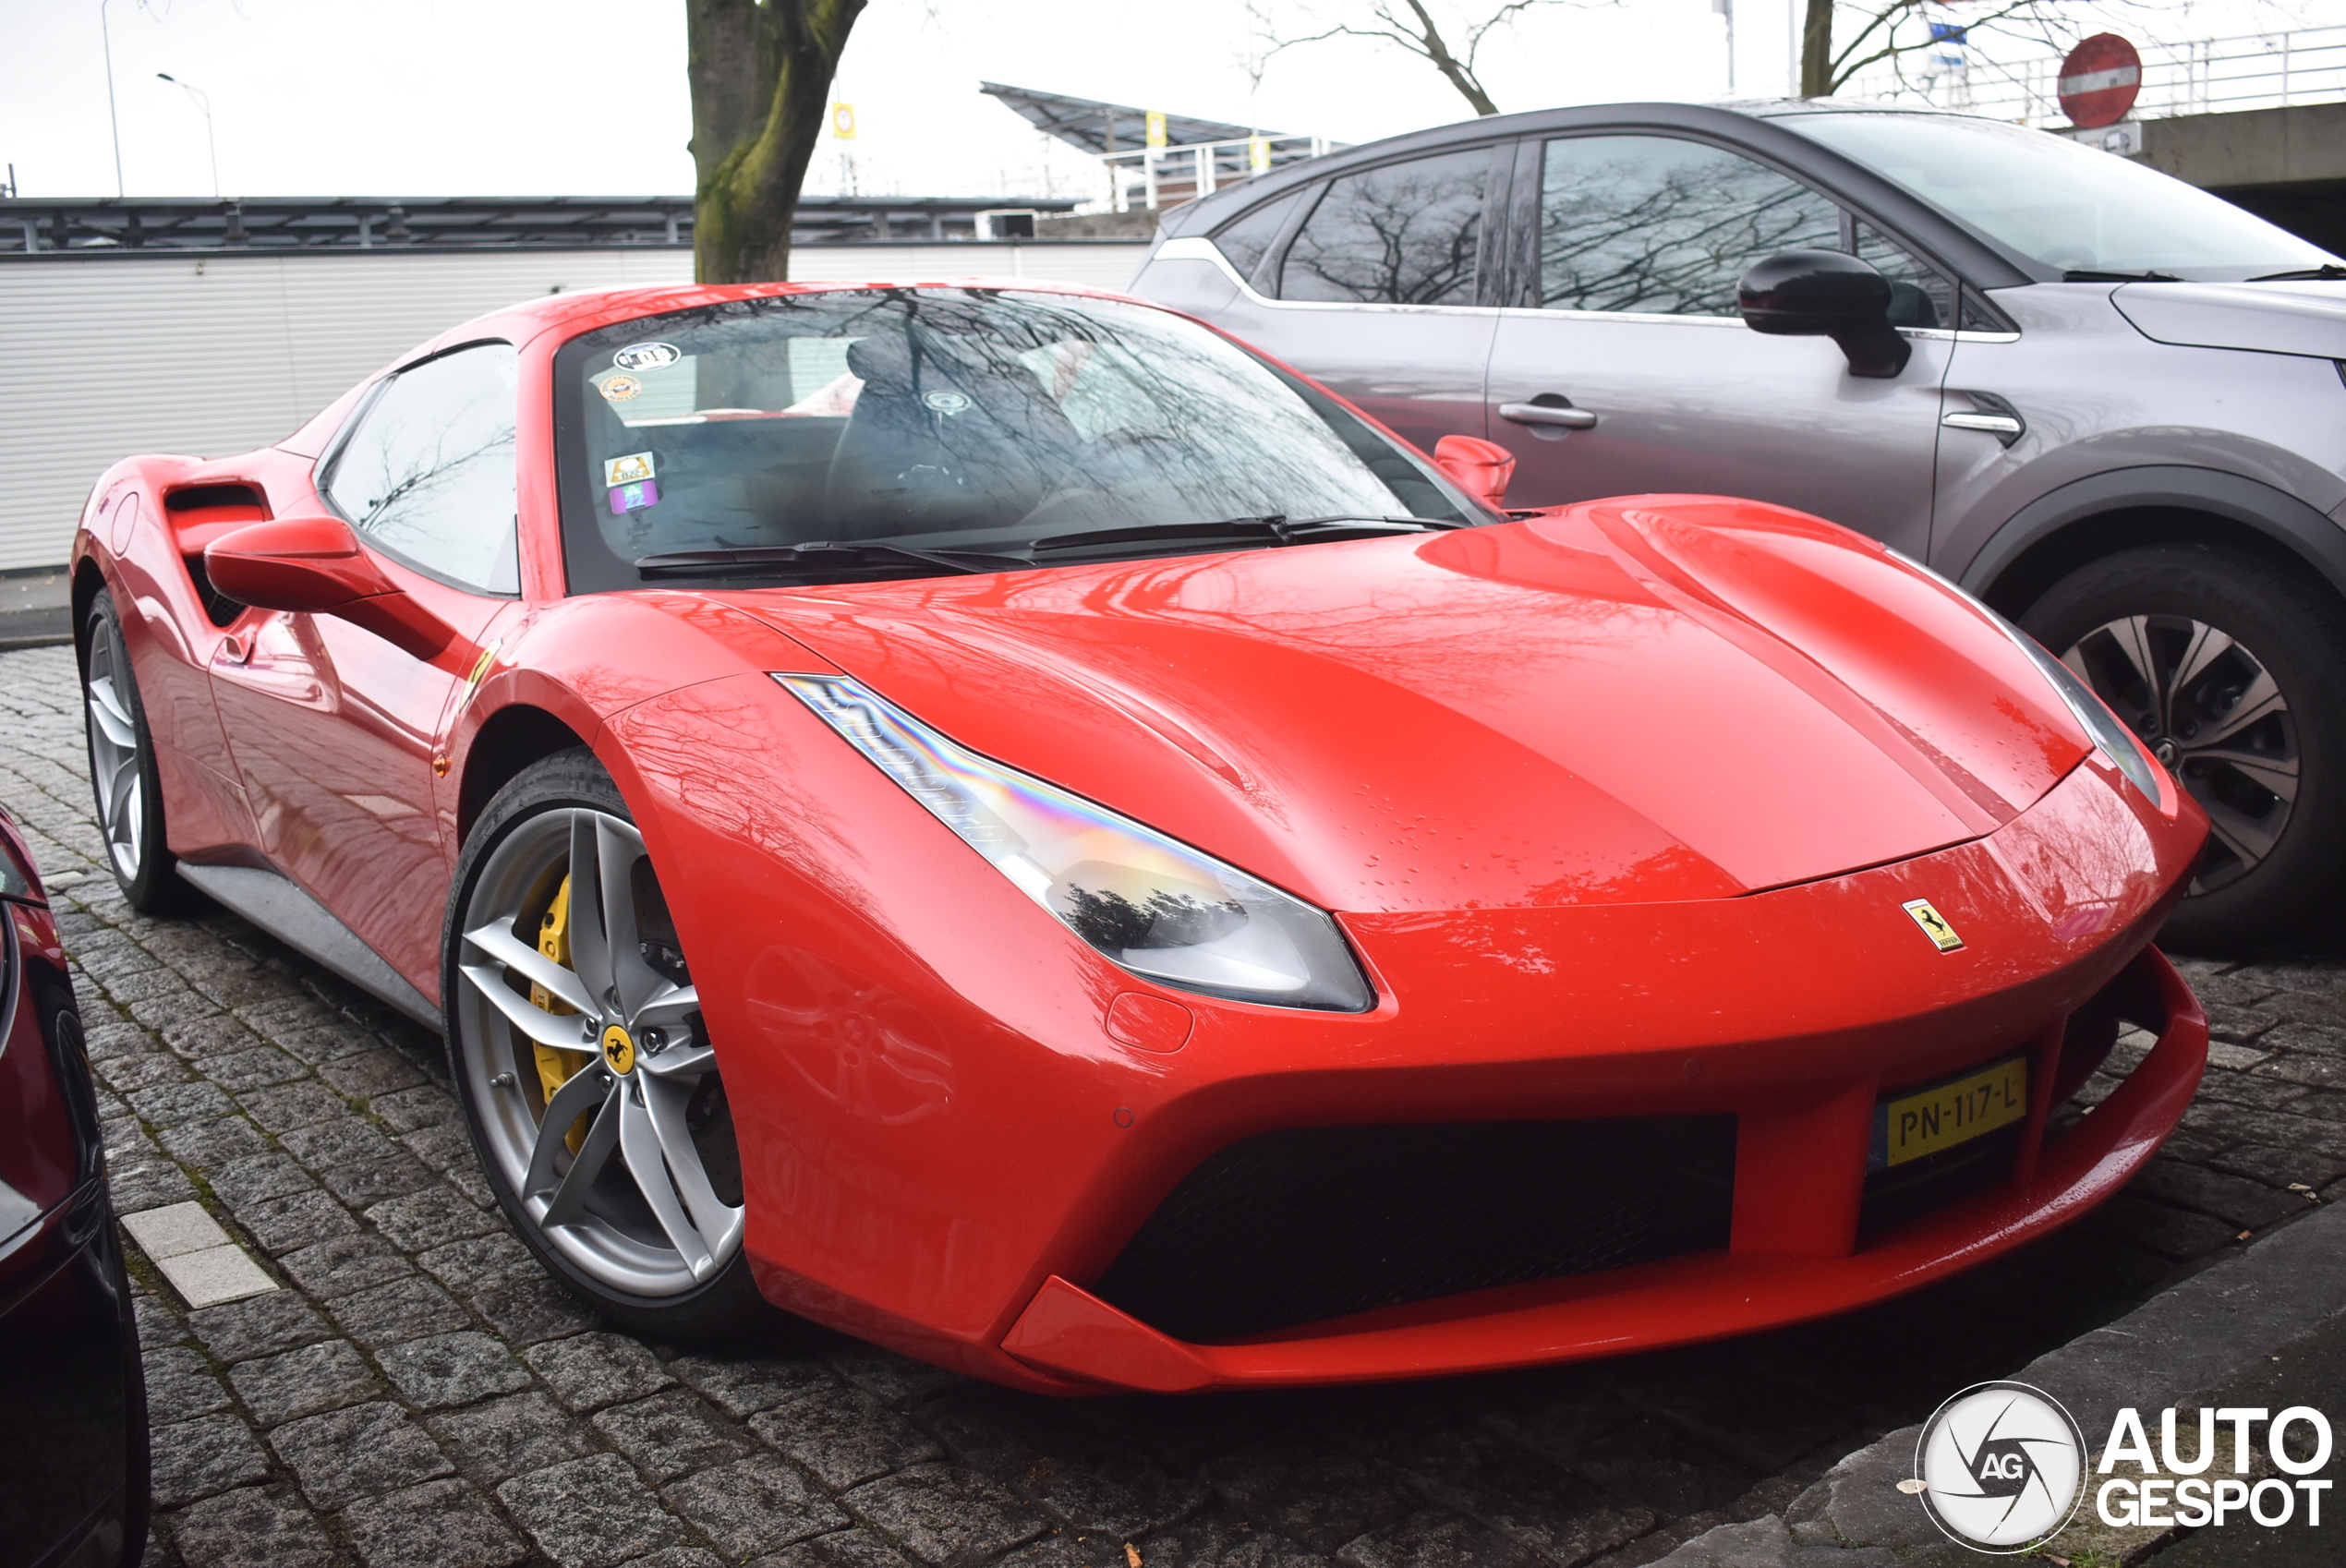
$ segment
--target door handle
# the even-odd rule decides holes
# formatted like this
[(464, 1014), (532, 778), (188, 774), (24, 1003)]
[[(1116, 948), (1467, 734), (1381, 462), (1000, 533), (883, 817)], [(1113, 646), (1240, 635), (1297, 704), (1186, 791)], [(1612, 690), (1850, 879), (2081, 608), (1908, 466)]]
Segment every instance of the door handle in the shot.
[(1942, 416), (1942, 424), (1951, 428), (2016, 437), (2024, 431), (2022, 422), (2013, 416), (1981, 413), (1953, 412)]
[(2026, 423), (2017, 407), (2001, 395), (1968, 389), (1951, 389), (1970, 399), (1977, 411), (1955, 411), (1942, 414), (1941, 423), (1943, 427), (1992, 434), (2006, 448), (2013, 446), (2026, 431)]
[(1569, 429), (1588, 429), (1597, 425), (1600, 416), (1593, 411), (1566, 406), (1551, 406), (1536, 403), (1507, 403), (1500, 405), (1498, 411), (1502, 418), (1520, 424), (1551, 426)]

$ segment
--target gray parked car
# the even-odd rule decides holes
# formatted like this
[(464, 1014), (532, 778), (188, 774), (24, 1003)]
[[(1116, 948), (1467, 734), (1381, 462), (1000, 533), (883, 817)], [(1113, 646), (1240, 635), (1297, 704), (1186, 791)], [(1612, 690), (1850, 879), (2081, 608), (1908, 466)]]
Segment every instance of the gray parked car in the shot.
[(2038, 131), (1954, 115), (1789, 102), (1732, 108), (1640, 103), (1481, 119), (1354, 149), (1244, 182), (1167, 214), (1132, 292), (1203, 317), (1329, 384), (1426, 449), (1452, 432), (1500, 441), (1518, 459), (1507, 503), (1518, 509), (1625, 493), (1705, 490), (1796, 506), (1866, 532), (1958, 581), (2062, 653), (2209, 810), (2215, 832), (2169, 940), (2208, 948), (2267, 939), (2328, 908), (2346, 860), (2346, 262), (2216, 198), (2135, 164)]

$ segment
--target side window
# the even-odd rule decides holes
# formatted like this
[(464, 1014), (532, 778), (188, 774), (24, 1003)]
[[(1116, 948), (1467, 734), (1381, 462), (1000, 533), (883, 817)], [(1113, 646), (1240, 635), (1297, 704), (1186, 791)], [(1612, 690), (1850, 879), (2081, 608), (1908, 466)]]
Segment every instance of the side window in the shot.
[(1766, 255), (1790, 248), (1843, 248), (1839, 211), (1833, 203), (1810, 188), (1740, 155), (1689, 140), (1652, 136), (1594, 136), (1550, 140), (1545, 144), (1540, 199), (1540, 304), (1548, 308), (1715, 316), (1736, 315), (1735, 281), (1745, 265)]
[(1212, 239), (1241, 279), (1252, 280), (1264, 258), (1280, 232), (1303, 192), (1300, 190), (1254, 208), (1217, 231)]
[(1953, 287), (1947, 279), (1868, 223), (1859, 220), (1855, 226), (1855, 254), (1881, 272), (1893, 285), (1890, 319), (1894, 325), (1914, 328), (1952, 327), (1955, 322)]
[(1428, 305), (1470, 305), (1474, 302), (1480, 231), (1492, 151), (1479, 148), (1385, 166), (1333, 180), (1289, 247), (1281, 268), (1279, 296), (1284, 299)]
[(370, 541), (429, 573), (468, 588), (501, 594), (517, 593), (515, 433), (518, 354), (510, 344), (491, 344), (447, 354), (402, 372), (377, 396), (336, 456), (323, 488), (333, 506)]

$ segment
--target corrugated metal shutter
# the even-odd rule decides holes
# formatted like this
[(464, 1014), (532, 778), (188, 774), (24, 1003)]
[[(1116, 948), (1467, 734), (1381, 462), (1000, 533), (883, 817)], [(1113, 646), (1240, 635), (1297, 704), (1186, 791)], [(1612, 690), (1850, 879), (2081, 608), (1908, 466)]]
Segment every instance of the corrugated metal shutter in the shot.
[[(228, 454), (280, 439), (360, 379), (453, 324), (526, 297), (560, 291), (690, 282), (692, 258), (683, 250), (612, 248), (490, 254), (416, 251), (11, 261), (0, 268), (0, 572), (62, 563), (88, 488), (112, 462), (136, 452)], [(1122, 288), (1147, 249), (1138, 245), (807, 247), (794, 257), (794, 277), (954, 277), (984, 272)]]

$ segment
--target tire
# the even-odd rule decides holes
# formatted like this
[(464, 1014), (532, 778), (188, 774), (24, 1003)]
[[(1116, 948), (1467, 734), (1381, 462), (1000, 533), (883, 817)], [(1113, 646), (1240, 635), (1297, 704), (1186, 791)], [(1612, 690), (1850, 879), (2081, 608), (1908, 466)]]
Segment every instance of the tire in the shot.
[[(757, 1294), (742, 1245), (740, 1157), (717, 1063), (657, 880), (620, 792), (590, 752), (579, 747), (539, 761), (511, 780), (489, 803), (460, 853), (443, 934), (443, 1001), (452, 1071), (476, 1151), (506, 1218), (547, 1269), (614, 1324), (671, 1344), (731, 1338), (780, 1318)], [(594, 865), (586, 897), (574, 892), (570, 870), (580, 860)]]
[(142, 915), (165, 915), (185, 911), (196, 904), (196, 894), (175, 874), (176, 861), (167, 847), (162, 794), (154, 745), (130, 661), (119, 617), (109, 592), (101, 589), (84, 615), (80, 649), (86, 737), (97, 819), (110, 867), (127, 904)]
[(2126, 550), (2088, 564), (2055, 585), (2023, 615), (2022, 626), (2081, 674), (2209, 814), (2212, 830), (2186, 896), (2161, 933), (2161, 942), (2184, 951), (2223, 954), (2304, 937), (2322, 918), (2346, 862), (2346, 636), (2337, 607), (2282, 564), (2187, 542)]

